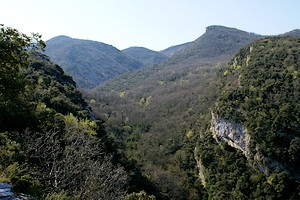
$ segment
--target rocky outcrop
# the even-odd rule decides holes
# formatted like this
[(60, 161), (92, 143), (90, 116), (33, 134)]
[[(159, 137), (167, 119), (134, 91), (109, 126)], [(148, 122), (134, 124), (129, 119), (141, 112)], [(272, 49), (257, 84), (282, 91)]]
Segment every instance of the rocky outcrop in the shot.
[(205, 186), (206, 184), (206, 182), (204, 174), (204, 166), (202, 164), (201, 159), (198, 155), (197, 157), (198, 153), (198, 150), (196, 146), (194, 152), (194, 156), (196, 161), (198, 171), (198, 175), (200, 176), (198, 176), (202, 185)]
[(0, 199), (9, 199), (9, 196), (10, 198), (13, 194), (13, 192), (11, 190), (11, 185), (10, 185), (6, 183), (0, 183)]
[(220, 118), (220, 117), (213, 113), (212, 114), (211, 127), (210, 129), (212, 133), (214, 138), (219, 142), (224, 141), (229, 145), (233, 147), (242, 151), (244, 155), (248, 158), (250, 151), (249, 147), (250, 145), (250, 141), (251, 137), (248, 133), (246, 128), (240, 124)]
[(18, 194), (13, 192), (11, 188), (12, 187), (11, 185), (6, 183), (1, 183), (0, 181), (0, 200), (35, 200), (34, 198), (27, 196), (29, 195), (22, 194)]
[(299, 179), (299, 175), (289, 171), (287, 167), (283, 164), (274, 159), (271, 159), (265, 156), (256, 148), (256, 152), (252, 152), (252, 156), (250, 159), (250, 141), (251, 137), (247, 130), (243, 125), (236, 123), (232, 121), (226, 120), (213, 113), (212, 114), (211, 125), (210, 129), (213, 135), (214, 139), (219, 142), (224, 140), (226, 143), (234, 148), (241, 150), (246, 157), (254, 168), (267, 175), (269, 174), (277, 168), (290, 174), (293, 174), (293, 177), (298, 180)]

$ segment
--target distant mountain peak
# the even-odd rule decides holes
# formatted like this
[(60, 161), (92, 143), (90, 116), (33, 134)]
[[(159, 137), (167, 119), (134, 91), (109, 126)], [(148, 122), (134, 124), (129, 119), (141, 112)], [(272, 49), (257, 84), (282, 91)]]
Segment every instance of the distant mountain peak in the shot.
[(219, 30), (230, 29), (234, 29), (238, 30), (236, 28), (232, 28), (224, 26), (218, 25), (213, 25), (206, 27), (206, 31), (214, 31)]
[(138, 49), (142, 50), (153, 51), (153, 50), (143, 47), (139, 46), (134, 46), (121, 50), (124, 51), (132, 49)]
[(206, 28), (206, 33), (213, 32), (220, 32), (233, 33), (231, 34), (238, 33), (245, 33), (255, 35), (259, 35), (254, 33), (250, 33), (246, 31), (245, 31), (235, 28), (229, 27), (218, 25), (212, 25), (207, 27)]
[(53, 38), (66, 38), (73, 39), (71, 37), (64, 35), (60, 35)]
[(68, 36), (62, 35), (58, 35), (60, 36), (56, 36), (48, 40), (48, 41), (55, 40), (68, 39), (74, 39)]
[(288, 32), (281, 35), (282, 36), (287, 36), (296, 37), (300, 37), (300, 29), (295, 29), (293, 30)]
[(245, 46), (249, 44), (262, 36), (244, 31), (234, 28), (225, 27), (225, 26), (214, 25), (212, 26), (208, 26), (205, 33), (193, 42), (192, 42), (176, 55), (174, 59), (181, 60), (185, 62), (194, 63), (201, 62), (204, 60), (213, 60), (223, 58), (228, 58), (236, 53), (240, 48)]
[(63, 68), (68, 74), (72, 75), (77, 84), (81, 88), (91, 88), (105, 81), (123, 73), (127, 72), (132, 71), (140, 67), (142, 67), (142, 63), (135, 60), (123, 53), (118, 49), (110, 45), (100, 42), (90, 40), (76, 39), (66, 36), (61, 35), (53, 38), (47, 41), (46, 54), (54, 61), (63, 67)]

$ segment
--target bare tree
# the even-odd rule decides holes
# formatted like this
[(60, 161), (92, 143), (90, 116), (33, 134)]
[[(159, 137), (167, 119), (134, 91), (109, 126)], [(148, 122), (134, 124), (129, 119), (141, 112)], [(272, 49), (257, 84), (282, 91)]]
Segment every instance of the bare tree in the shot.
[(62, 133), (54, 128), (49, 130), (44, 130), (40, 132), (34, 133), (26, 130), (26, 143), (25, 152), (28, 156), (28, 162), (31, 167), (26, 169), (32, 176), (42, 181), (45, 187), (45, 192), (59, 192), (63, 190), (68, 191), (69, 194), (80, 196), (80, 199), (121, 199), (125, 196), (126, 192), (127, 175), (122, 167), (114, 165), (111, 160), (111, 156), (105, 154), (102, 148), (100, 139), (85, 132), (79, 129), (70, 129)]

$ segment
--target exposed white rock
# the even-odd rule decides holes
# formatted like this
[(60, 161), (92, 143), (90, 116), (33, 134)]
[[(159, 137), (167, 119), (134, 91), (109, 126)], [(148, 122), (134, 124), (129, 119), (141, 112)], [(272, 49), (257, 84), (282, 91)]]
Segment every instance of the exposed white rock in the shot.
[[(248, 160), (250, 159), (250, 141), (251, 137), (247, 130), (243, 125), (221, 118), (212, 112), (211, 128), (210, 129), (212, 133), (215, 140), (219, 142), (224, 141), (229, 145), (237, 149), (241, 150)], [(257, 169), (261, 172), (267, 175), (272, 171), (278, 168), (282, 170), (287, 170), (285, 166), (281, 163), (274, 159), (267, 158), (256, 148), (256, 152), (252, 158), (250, 163)]]
[(227, 144), (242, 151), (244, 155), (248, 158), (250, 151), (249, 147), (250, 145), (250, 141), (251, 137), (248, 133), (246, 128), (240, 124), (220, 118), (212, 112), (211, 128), (210, 129), (213, 135), (213, 136), (218, 142), (223, 141), (227, 142)]
[(7, 198), (13, 195), (13, 192), (11, 190), (11, 185), (10, 185), (6, 183), (0, 183), (0, 199), (7, 197)]
[(198, 151), (197, 147), (195, 147), (194, 154), (194, 155), (197, 165), (199, 178), (202, 185), (205, 186), (206, 184), (206, 182), (205, 177), (203, 172), (204, 170), (204, 166), (202, 165), (201, 158), (198, 158), (200, 157), (196, 155), (198, 155)]
[(0, 182), (0, 199), (3, 200), (35, 200), (35, 199), (27, 195), (23, 194), (18, 194), (13, 192), (11, 188), (13, 187), (9, 184)]

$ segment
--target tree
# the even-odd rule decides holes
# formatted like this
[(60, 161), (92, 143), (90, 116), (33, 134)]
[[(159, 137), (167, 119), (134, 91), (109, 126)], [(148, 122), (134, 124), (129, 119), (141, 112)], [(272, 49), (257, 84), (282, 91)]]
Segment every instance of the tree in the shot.
[(28, 51), (32, 49), (38, 49), (43, 50), (45, 46), (44, 41), (40, 40), (41, 36), (37, 34), (34, 34), (30, 37), (24, 34), (19, 32), (15, 29), (9, 28), (2, 25), (0, 29), (0, 97), (4, 100), (10, 100), (17, 96), (16, 95), (21, 93), (24, 89), (25, 84), (24, 83), (23, 76), (21, 72), (22, 68), (25, 68), (29, 66), (28, 59), (29, 56)]
[(125, 200), (156, 200), (156, 197), (153, 195), (148, 195), (145, 191), (141, 191), (138, 193), (134, 192), (126, 196)]
[[(64, 130), (54, 128), (48, 129), (44, 128), (41, 132), (31, 132), (27, 131), (25, 134), (26, 145), (23, 146), (25, 152), (28, 157), (27, 163), (32, 167), (28, 170), (30, 175), (42, 181), (45, 193), (50, 193), (55, 194), (65, 191), (72, 196), (76, 196), (82, 199), (122, 199), (126, 193), (127, 175), (125, 171), (121, 166), (117, 166), (113, 164), (111, 156), (106, 154), (101, 140), (97, 138), (95, 130), (96, 126), (93, 122), (86, 119), (81, 121), (71, 114), (66, 116), (61, 116), (60, 120), (64, 120)], [(57, 120), (57, 124), (53, 124), (53, 128), (62, 123)]]
[(38, 34), (34, 34), (30, 37), (24, 34), (19, 32), (15, 29), (10, 28), (0, 25), (0, 130), (4, 130), (10, 127), (19, 127), (13, 126), (9, 126), (17, 121), (21, 122), (18, 126), (22, 126), (22, 120), (16, 120), (21, 116), (25, 115), (28, 111), (28, 104), (27, 106), (24, 100), (26, 80), (23, 75), (22, 70), (29, 66), (28, 59), (29, 55), (28, 52), (33, 49), (37, 50), (38, 49), (43, 50), (45, 46), (44, 42), (40, 38), (42, 37)]

